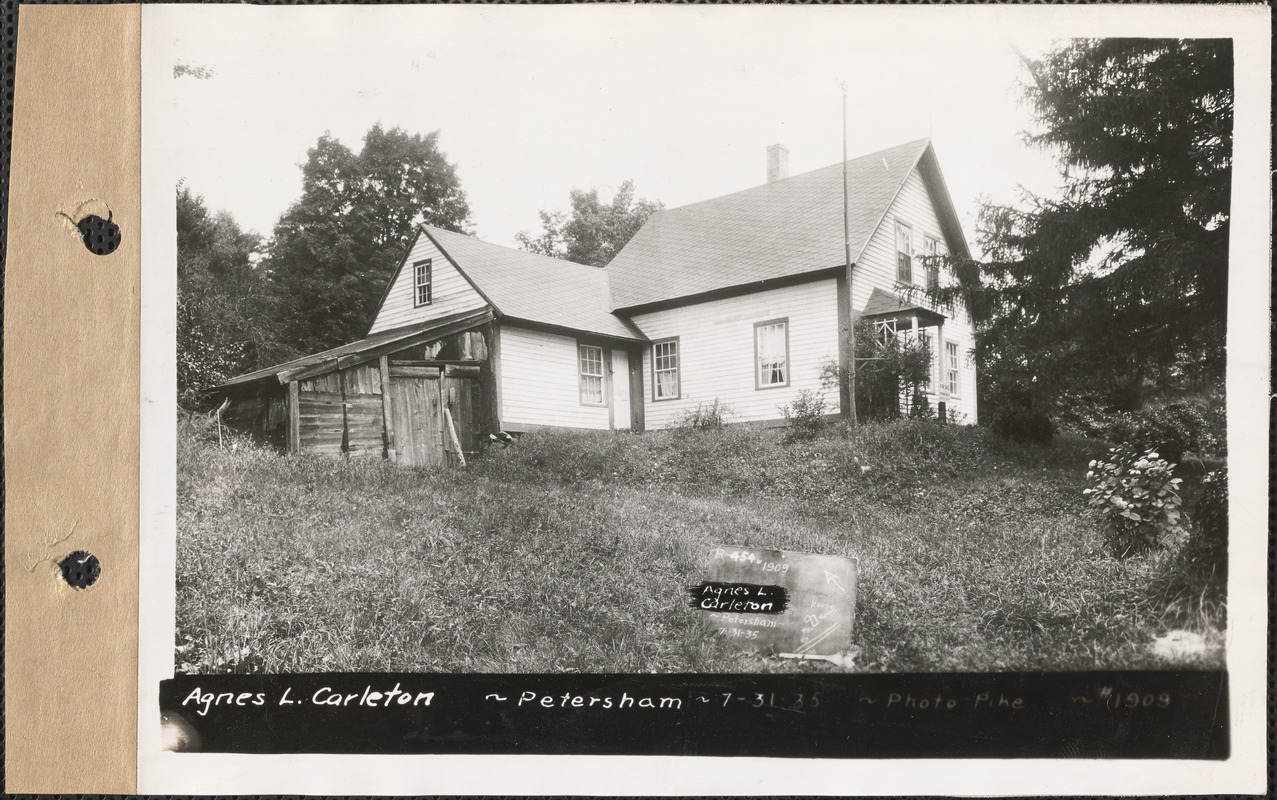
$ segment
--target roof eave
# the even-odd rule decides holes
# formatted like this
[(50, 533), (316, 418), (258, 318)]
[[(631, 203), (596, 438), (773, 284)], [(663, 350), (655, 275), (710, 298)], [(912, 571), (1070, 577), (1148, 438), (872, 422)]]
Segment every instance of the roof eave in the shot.
[(929, 141), (917, 165), (925, 180), (930, 184), (929, 190), (940, 224), (950, 241), (950, 250), (958, 249), (957, 255), (967, 259), (971, 258), (969, 245), (967, 241), (933, 147)]
[(845, 270), (845, 265), (839, 264), (833, 266), (718, 288), (675, 297), (644, 301), (616, 307), (611, 310), (614, 314), (627, 316), (712, 301), (716, 299), (739, 296), (811, 282), (823, 279), (836, 277)]

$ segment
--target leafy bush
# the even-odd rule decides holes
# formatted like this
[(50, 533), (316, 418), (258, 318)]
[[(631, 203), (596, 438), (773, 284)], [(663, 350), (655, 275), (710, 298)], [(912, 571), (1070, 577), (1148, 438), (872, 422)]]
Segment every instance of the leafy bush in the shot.
[(1138, 448), (1156, 450), (1167, 460), (1179, 463), (1187, 451), (1200, 455), (1205, 452), (1221, 453), (1224, 442), (1225, 423), (1223, 395), (1219, 393), (1203, 399), (1200, 403), (1182, 402), (1136, 411), (1119, 411), (1104, 405), (1094, 396), (1071, 394), (1061, 396), (1054, 405), (1057, 410), (1056, 416), (1062, 427), (1093, 438), (1104, 439), (1117, 444), (1129, 443)]
[(1017, 441), (1026, 441), (1046, 445), (1053, 441), (1055, 432), (1054, 426), (1050, 418), (1043, 412), (1030, 408), (1012, 406), (1001, 410), (995, 418), (991, 427), (994, 432), (1000, 436)]
[(807, 440), (814, 439), (826, 424), (826, 405), (823, 393), (802, 389), (790, 404), (779, 407), (790, 426), (787, 436), (792, 440)]
[(1108, 429), (1114, 420), (1115, 412), (1111, 411), (1096, 393), (1081, 391), (1066, 391), (1055, 397), (1051, 405), (1053, 416), (1059, 430), (1074, 432), (1095, 439), (1108, 439)]
[(1105, 538), (1111, 552), (1119, 559), (1165, 546), (1186, 532), (1179, 493), (1180, 479), (1172, 477), (1173, 464), (1160, 457), (1155, 451), (1143, 451), (1126, 443), (1110, 450), (1106, 460), (1092, 460), (1087, 475), (1089, 487), (1082, 493), (1088, 497), (1088, 505), (1098, 514), (1105, 526)]
[(1202, 412), (1195, 406), (1182, 403), (1177, 403), (1158, 408), (1122, 415), (1111, 430), (1110, 439), (1116, 442), (1128, 442), (1141, 449), (1155, 449), (1167, 459), (1179, 463), (1187, 450), (1198, 454), (1206, 441), (1208, 424)]
[[(861, 318), (856, 324), (856, 403), (859, 419), (864, 420), (892, 420), (901, 416), (901, 395), (912, 396), (920, 391), (928, 382), (932, 368), (932, 354), (926, 339), (915, 339), (903, 334), (883, 337), (870, 320)], [(822, 367), (822, 383), (826, 390), (840, 385), (850, 377), (835, 362), (829, 361)]]
[(1193, 519), (1193, 531), (1185, 548), (1188, 559), (1210, 569), (1223, 579), (1227, 573), (1228, 535), (1228, 483), (1227, 470), (1222, 468), (1206, 475), (1202, 481), (1201, 489)]
[(727, 424), (732, 414), (731, 407), (722, 403), (716, 398), (709, 406), (699, 402), (695, 409), (687, 409), (675, 418), (669, 427), (699, 430), (707, 430), (720, 429)]

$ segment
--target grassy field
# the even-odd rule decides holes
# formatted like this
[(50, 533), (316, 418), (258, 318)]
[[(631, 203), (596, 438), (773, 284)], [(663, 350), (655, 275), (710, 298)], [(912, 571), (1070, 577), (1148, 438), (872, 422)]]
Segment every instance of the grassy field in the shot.
[(1105, 450), (1102, 443), (1065, 437), (1049, 448), (1006, 443), (985, 430), (913, 421), (830, 430), (814, 442), (787, 441), (782, 431), (742, 427), (705, 431), (672, 430), (643, 434), (537, 433), (462, 470), (418, 471), (371, 460), (282, 455), (242, 440), (223, 448), (186, 422), (180, 426), (178, 460), (177, 665), (179, 672), (380, 671), (714, 672), (823, 670), (832, 665), (741, 655), (704, 635), (685, 588), (702, 580), (708, 551), (723, 543), (858, 557), (861, 585), (855, 617), (856, 671), (1052, 670), (1166, 667), (1149, 649), (1154, 638), (1176, 628), (1203, 634), (1209, 647), (1190, 666), (1223, 666), (1223, 591), (1171, 551), (1120, 561), (1110, 556), (1081, 496), (1088, 461)]

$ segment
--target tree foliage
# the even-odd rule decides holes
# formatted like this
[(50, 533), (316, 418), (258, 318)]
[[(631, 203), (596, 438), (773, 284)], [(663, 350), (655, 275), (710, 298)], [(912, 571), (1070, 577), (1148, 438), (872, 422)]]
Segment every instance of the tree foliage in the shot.
[(958, 271), (960, 287), (981, 320), (977, 348), (984, 397), (995, 398), (1010, 385), (1030, 386), (1048, 402), (1064, 388), (1104, 397), (1124, 396), (1135, 405), (1144, 389), (1187, 379), (1209, 380), (1223, 375), (1233, 118), (1233, 60), (1230, 40), (1084, 39), (1070, 41), (1036, 60), (1024, 60), (1028, 76), (1023, 93), (1039, 124), (1026, 141), (1056, 154), (1065, 186), (1058, 199), (1026, 195), (1017, 207), (985, 204), (977, 221), (979, 241), (986, 255), (978, 280), (970, 266)]
[(329, 134), (321, 136), (303, 166), (303, 196), (282, 215), (275, 228), (266, 263), (280, 314), (281, 344), (296, 354), (315, 352), (362, 338), (372, 321), (379, 300), (420, 223), (461, 231), (469, 219), (469, 208), (455, 169), (438, 147), (438, 131), (423, 136), (376, 125), (365, 135), (362, 151), (355, 153)]
[(587, 191), (573, 189), (570, 194), (572, 211), (540, 211), (542, 230), (537, 237), (523, 230), (516, 237), (523, 250), (579, 263), (602, 267), (609, 263), (642, 226), (652, 214), (663, 208), (663, 203), (634, 198), (633, 180), (627, 180), (621, 184), (611, 203), (601, 202), (597, 188)]
[(179, 399), (186, 404), (196, 403), (199, 392), (243, 372), (262, 366), (274, 354), (270, 346), (275, 334), (264, 277), (254, 262), (262, 244), (260, 235), (242, 230), (228, 212), (211, 213), (201, 197), (179, 182), (176, 198), (177, 256), (177, 374)]
[[(919, 399), (931, 379), (933, 368), (933, 354), (927, 338), (915, 338), (905, 333), (883, 335), (868, 319), (860, 319), (855, 322), (856, 384), (856, 407), (858, 420), (889, 420), (899, 418), (905, 408), (915, 417), (929, 414), (931, 409), (925, 405), (925, 398)], [(832, 389), (848, 383), (849, 373), (830, 359), (822, 368), (822, 389)]]

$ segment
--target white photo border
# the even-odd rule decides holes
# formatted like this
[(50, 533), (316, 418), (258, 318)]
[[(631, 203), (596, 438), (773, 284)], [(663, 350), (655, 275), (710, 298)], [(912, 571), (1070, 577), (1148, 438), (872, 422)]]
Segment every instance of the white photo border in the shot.
[[(146, 5), (143, 9), (143, 196), (141, 464), (141, 589), (139, 679), (138, 792), (142, 794), (634, 794), (881, 794), (885, 795), (1180, 794), (1264, 793), (1266, 786), (1267, 539), (1269, 346), (1271, 280), (1270, 231), (1271, 10), (1266, 6), (1142, 5), (1093, 6), (769, 7), (743, 10), (736, 7), (584, 6), (557, 9), (557, 23), (588, 27), (605, 15), (633, 14), (702, 15), (756, 15), (757, 21), (802, 13), (813, 26), (852, 15), (868, 23), (939, 18), (954, 27), (987, 26), (1052, 32), (1060, 38), (1124, 36), (1234, 39), (1236, 94), (1228, 324), (1228, 448), (1230, 468), (1230, 585), (1227, 660), (1230, 675), (1231, 757), (1225, 761), (1111, 760), (782, 760), (755, 758), (550, 756), (404, 756), (183, 754), (160, 752), (158, 682), (172, 676), (175, 593), (175, 238), (173, 135), (172, 43), (164, 26), (184, 5)], [(351, 15), (366, 13), (367, 6), (276, 7), (226, 6), (250, 25), (282, 14)], [(548, 13), (525, 5), (468, 9), (478, 25), (486, 15)], [(422, 14), (459, 12), (422, 8)]]

